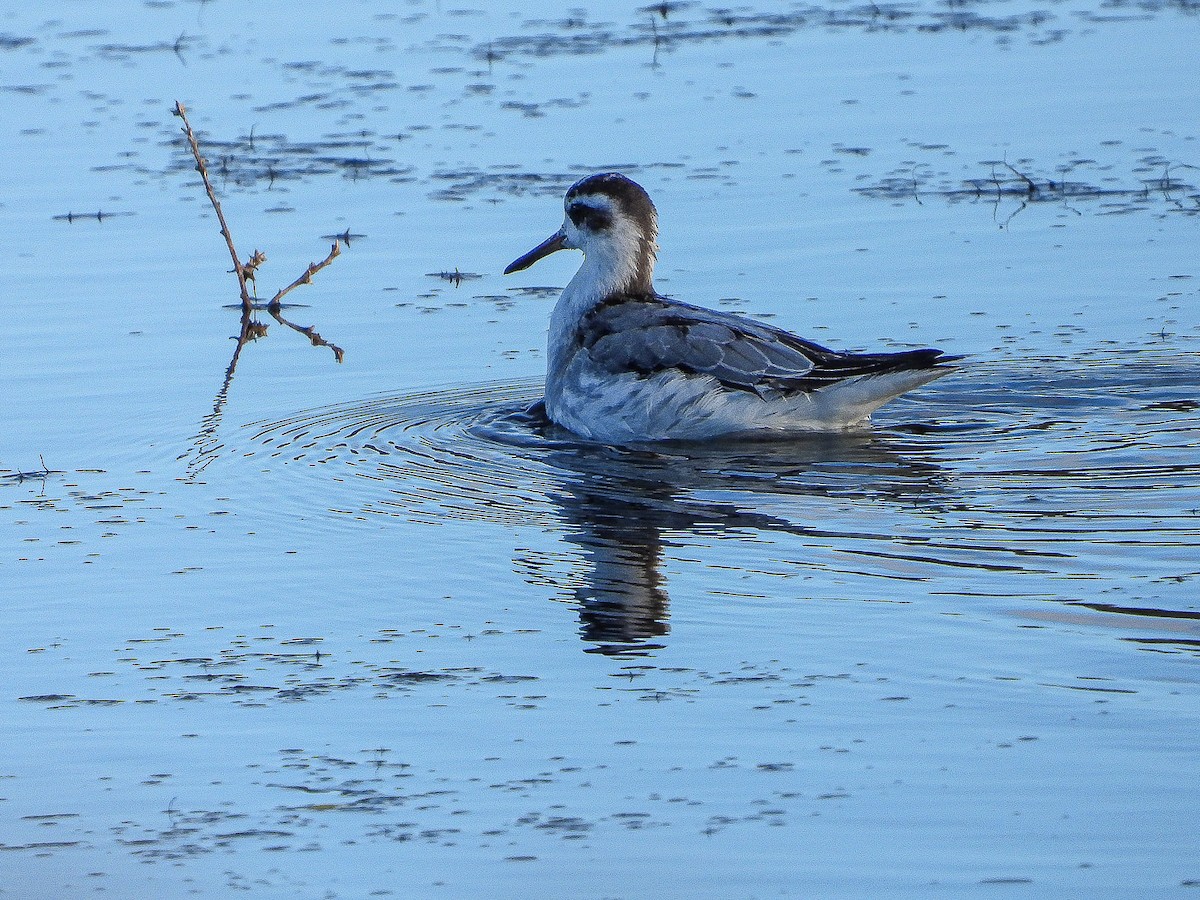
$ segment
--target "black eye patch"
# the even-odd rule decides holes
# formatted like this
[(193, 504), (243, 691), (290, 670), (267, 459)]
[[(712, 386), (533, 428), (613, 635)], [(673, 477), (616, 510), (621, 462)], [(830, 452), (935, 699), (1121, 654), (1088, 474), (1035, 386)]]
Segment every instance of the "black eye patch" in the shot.
[(577, 228), (585, 228), (595, 231), (606, 229), (612, 224), (612, 218), (609, 212), (583, 203), (574, 203), (569, 206), (567, 212), (568, 216)]

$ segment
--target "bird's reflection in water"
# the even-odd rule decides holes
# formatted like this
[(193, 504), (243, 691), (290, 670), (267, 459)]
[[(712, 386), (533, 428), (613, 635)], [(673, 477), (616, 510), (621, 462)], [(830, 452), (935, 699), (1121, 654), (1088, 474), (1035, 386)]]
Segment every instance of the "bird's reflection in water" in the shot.
[(571, 492), (556, 497), (569, 528), (564, 536), (579, 547), (588, 569), (573, 591), (580, 618), (580, 636), (585, 642), (595, 645), (592, 652), (627, 653), (636, 650), (660, 649), (662, 645), (651, 641), (668, 633), (668, 596), (660, 569), (664, 543), (663, 532), (674, 526), (665, 520), (671, 518), (645, 504), (600, 493)]
[[(823, 497), (844, 500), (877, 500), (911, 506), (936, 506), (946, 477), (939, 467), (918, 457), (919, 451), (867, 431), (783, 441), (674, 445), (637, 450), (581, 444), (542, 425), (551, 446), (543, 457), (560, 475), (560, 489), (549, 493), (564, 526), (563, 536), (580, 550), (578, 571), (556, 581), (562, 596), (577, 605), (581, 637), (591, 652), (622, 656), (641, 655), (663, 647), (661, 640), (669, 631), (669, 594), (661, 568), (665, 549), (673, 545), (672, 536), (762, 533), (821, 534), (817, 527), (760, 511), (766, 505), (786, 507), (786, 497)], [(537, 417), (536, 408), (523, 416)]]
[[(841, 585), (843, 576), (926, 581), (947, 576), (940, 592), (1010, 591), (1012, 575), (1031, 576), (1026, 591), (1037, 598), (1058, 596), (1052, 579), (1106, 576), (1125, 582), (1125, 559), (1146, 558), (1139, 536), (1181, 523), (1178, 503), (1161, 492), (1164, 477), (1181, 491), (1194, 490), (1194, 407), (1195, 359), (1122, 354), (1100, 357), (1087, 367), (1049, 359), (1022, 369), (983, 367), (965, 387), (950, 382), (913, 404), (910, 424), (883, 424), (858, 433), (807, 436), (786, 441), (617, 448), (591, 444), (555, 430), (534, 409), (520, 413), (544, 391), (536, 378), (425, 391), (303, 410), (276, 422), (254, 422), (251, 448), (227, 448), (216, 432), (224, 391), (196, 441), (194, 474), (220, 453), (234, 462), (253, 456), (274, 462), (254, 469), (319, 479), (327, 511), (352, 521), (390, 514), (424, 526), (464, 520), (554, 535), (534, 548), (517, 548), (513, 562), (522, 577), (578, 608), (585, 647), (609, 654), (648, 653), (666, 641), (670, 593), (684, 594), (663, 572), (680, 547), (714, 567), (736, 569), (773, 552), (762, 564), (771, 569), (831, 576), (790, 583)], [(1075, 506), (1104, 485), (1121, 484), (1121, 499)], [(1164, 552), (1191, 545), (1187, 524), (1178, 526)], [(1160, 606), (1138, 600), (1129, 613), (1164, 619)], [(1098, 547), (1128, 548), (1128, 553), (1100, 554)], [(1126, 425), (1135, 419), (1146, 424), (1133, 435)], [(281, 492), (302, 494), (291, 482)]]

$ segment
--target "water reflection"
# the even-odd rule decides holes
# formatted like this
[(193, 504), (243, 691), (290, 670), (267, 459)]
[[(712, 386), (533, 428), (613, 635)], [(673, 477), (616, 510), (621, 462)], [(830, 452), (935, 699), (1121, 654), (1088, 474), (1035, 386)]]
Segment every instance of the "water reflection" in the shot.
[(242, 351), (247, 345), (268, 336), (269, 324), (262, 322), (255, 313), (265, 311), (280, 324), (307, 337), (314, 347), (326, 347), (331, 350), (337, 363), (342, 363), (345, 350), (323, 338), (312, 326), (301, 326), (284, 317), (282, 313), (285, 306), (276, 302), (252, 306), (241, 311), (239, 332), (235, 339), (235, 347), (220, 387), (215, 395), (211, 411), (205, 415), (188, 451), (178, 456), (180, 460), (188, 459), (186, 479), (191, 480), (199, 476), (220, 453), (223, 446), (219, 434), (225, 406)]
[(618, 654), (662, 648), (652, 640), (668, 634), (669, 598), (661, 569), (665, 530), (688, 527), (688, 521), (674, 521), (676, 517), (637, 500), (581, 491), (570, 491), (558, 496), (565, 525), (564, 536), (581, 550), (582, 564), (570, 599), (578, 608), (581, 638), (600, 653)]
[(1144, 154), (1128, 163), (1130, 170), (1125, 179), (1113, 179), (1110, 166), (1071, 154), (1053, 164), (1052, 174), (1047, 174), (1045, 164), (1035, 169), (1030, 161), (1022, 161), (1020, 169), (1005, 160), (987, 161), (964, 168), (958, 178), (947, 177), (947, 173), (922, 163), (873, 177), (852, 190), (862, 196), (897, 203), (922, 203), (922, 198), (934, 197), (949, 203), (978, 203), (990, 208), (992, 220), (1003, 228), (1030, 206), (1050, 206), (1081, 217), (1086, 206), (1108, 215), (1145, 212), (1200, 215), (1200, 189), (1184, 177), (1195, 166), (1167, 161), (1156, 153)]
[(545, 460), (557, 474), (558, 486), (548, 491), (562, 536), (579, 551), (573, 568), (563, 573), (534, 559), (525, 564), (528, 580), (549, 586), (578, 609), (581, 637), (592, 652), (621, 656), (639, 655), (664, 646), (655, 641), (668, 633), (669, 595), (662, 567), (665, 550), (692, 537), (745, 536), (784, 532), (811, 539), (819, 530), (761, 510), (775, 499), (785, 507), (788, 496), (886, 501), (936, 509), (943, 490), (944, 474), (939, 466), (896, 450), (869, 432), (817, 436), (798, 441), (712, 443), (637, 450), (582, 444), (548, 423), (536, 408), (533, 412), (507, 417), (477, 429), (501, 441), (526, 428), (547, 437)]
[[(318, 478), (321, 487), (270, 492), (272, 515), (302, 521), (321, 514), (352, 526), (384, 516), (437, 526), (450, 538), (457, 523), (495, 522), (508, 534), (547, 535), (516, 551), (501, 537), (495, 552), (512, 554), (519, 575), (577, 610), (580, 636), (593, 652), (623, 655), (652, 652), (668, 635), (672, 588), (664, 570), (671, 560), (759, 577), (755, 567), (855, 599), (874, 600), (917, 592), (957, 597), (967, 606), (982, 597), (1028, 609), (1058, 611), (1102, 596), (1112, 627), (1135, 629), (1133, 608), (1156, 609), (1159, 621), (1192, 606), (1200, 485), (1195, 444), (1194, 355), (1145, 350), (1068, 360), (1027, 360), (1021, 369), (976, 363), (970, 376), (900, 403), (871, 430), (790, 441), (616, 448), (583, 443), (549, 425), (533, 403), (542, 394), (540, 379), (462, 387), (329, 406), (253, 426), (251, 445), (228, 458), (269, 457), (289, 479)], [(460, 540), (477, 542), (480, 532), (466, 526)], [(324, 510), (311, 508), (313, 496), (323, 496)]]

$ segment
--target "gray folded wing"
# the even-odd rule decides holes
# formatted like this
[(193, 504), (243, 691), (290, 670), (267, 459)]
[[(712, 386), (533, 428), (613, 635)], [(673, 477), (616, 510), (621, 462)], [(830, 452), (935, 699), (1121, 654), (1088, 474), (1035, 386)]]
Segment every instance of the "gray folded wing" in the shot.
[(954, 359), (932, 349), (873, 354), (839, 353), (776, 328), (727, 313), (695, 307), (655, 296), (613, 298), (586, 314), (577, 338), (595, 366), (610, 374), (630, 372), (645, 376), (671, 369), (687, 374), (711, 376), (729, 388), (751, 391), (764, 397), (810, 392), (848, 378), (877, 375), (909, 369), (926, 369)]
[(679, 304), (657, 298), (647, 298), (605, 303), (587, 316), (581, 325), (580, 342), (596, 366), (609, 373), (632, 372), (646, 376), (671, 368), (688, 374), (708, 375), (730, 387), (764, 393), (803, 389), (803, 380), (813, 372), (821, 358), (832, 353), (772, 327), (727, 314)]

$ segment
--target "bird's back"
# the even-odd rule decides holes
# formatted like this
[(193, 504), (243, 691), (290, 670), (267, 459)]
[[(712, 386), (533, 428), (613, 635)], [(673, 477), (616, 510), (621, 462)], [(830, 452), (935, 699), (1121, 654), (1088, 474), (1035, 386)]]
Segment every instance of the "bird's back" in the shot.
[(777, 328), (728, 313), (696, 307), (648, 293), (608, 296), (579, 317), (556, 371), (551, 371), (547, 383), (547, 409), (552, 420), (589, 438), (615, 442), (673, 439), (701, 439), (747, 433), (783, 434), (848, 428), (863, 423), (873, 410), (890, 399), (951, 371), (954, 358), (932, 349), (870, 354), (839, 353)]

